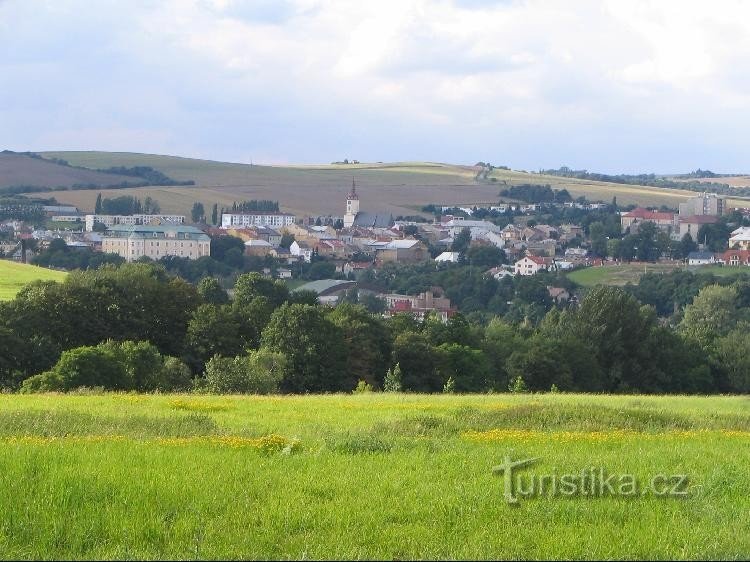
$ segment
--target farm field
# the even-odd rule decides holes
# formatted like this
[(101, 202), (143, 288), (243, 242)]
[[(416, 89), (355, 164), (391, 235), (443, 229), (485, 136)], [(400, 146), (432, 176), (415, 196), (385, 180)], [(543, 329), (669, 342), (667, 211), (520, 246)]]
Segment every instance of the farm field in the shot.
[[(527, 183), (548, 184), (557, 189), (565, 188), (575, 197), (583, 195), (591, 199), (609, 201), (616, 195), (619, 204), (664, 205), (675, 207), (694, 192), (598, 182), (495, 169), (489, 177), (494, 180), (475, 180), (478, 167), (422, 162), (292, 166), (261, 166), (146, 154), (94, 152), (44, 152), (43, 156), (65, 159), (74, 165), (96, 168), (115, 166), (150, 166), (177, 180), (196, 180), (196, 187), (150, 187), (119, 190), (102, 190), (103, 196), (133, 195), (143, 198), (150, 196), (160, 202), (163, 212), (188, 214), (194, 202), (199, 201), (207, 208), (217, 202), (220, 206), (230, 206), (233, 201), (248, 199), (278, 199), (283, 209), (300, 215), (344, 213), (341, 202), (351, 186), (352, 177), (356, 180), (363, 210), (386, 210), (397, 216), (415, 214), (426, 204), (473, 205), (497, 203), (500, 190), (511, 185)], [(55, 193), (59, 201), (87, 210), (93, 209), (97, 191), (70, 191)]]
[(35, 280), (46, 280), (61, 281), (66, 277), (67, 273), (15, 262), (4, 260), (0, 260), (0, 301), (12, 299), (21, 288), (26, 284)]
[[(369, 393), (354, 395), (267, 397), (108, 394), (98, 395), (0, 395), (0, 550), (3, 558), (157, 558), (302, 558), (387, 559), (418, 558), (575, 558), (737, 559), (750, 556), (750, 531), (747, 458), (750, 447), (750, 415), (747, 397), (681, 397), (545, 395), (411, 395)], [(611, 475), (630, 475), (638, 482), (637, 493), (520, 496), (517, 506), (505, 501), (503, 478), (492, 471), (507, 455), (511, 460), (538, 459), (521, 475), (578, 474), (596, 467)], [(662, 498), (656, 475), (686, 475), (682, 493)]]

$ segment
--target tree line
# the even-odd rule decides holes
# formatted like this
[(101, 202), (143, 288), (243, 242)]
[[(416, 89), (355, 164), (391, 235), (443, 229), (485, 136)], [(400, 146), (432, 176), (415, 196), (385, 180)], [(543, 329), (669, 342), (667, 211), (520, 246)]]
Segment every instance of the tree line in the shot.
[(315, 293), (291, 292), (284, 283), (253, 273), (239, 276), (230, 296), (214, 278), (203, 279), (197, 286), (170, 275), (160, 265), (136, 263), (71, 273), (63, 283), (37, 281), (25, 287), (14, 300), (0, 304), (0, 381), (5, 388), (28, 391), (69, 390), (82, 386), (138, 391), (199, 389), (208, 392), (350, 392), (358, 386), (416, 392), (496, 392), (517, 389), (595, 392), (696, 393), (750, 392), (750, 362), (745, 353), (750, 340), (750, 281), (738, 280), (729, 285), (705, 285), (671, 322), (660, 321), (654, 307), (643, 304), (627, 289), (606, 287), (591, 288), (578, 307), (550, 308), (539, 321), (494, 317), (485, 322), (457, 313), (446, 324), (429, 314), (422, 322), (402, 313), (387, 319), (357, 304), (344, 303), (334, 308), (318, 305)]

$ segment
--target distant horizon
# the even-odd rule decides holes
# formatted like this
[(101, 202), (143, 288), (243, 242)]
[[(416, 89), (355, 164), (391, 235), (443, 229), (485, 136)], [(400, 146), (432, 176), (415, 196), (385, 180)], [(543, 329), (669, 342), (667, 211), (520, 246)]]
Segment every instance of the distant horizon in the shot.
[[(408, 164), (435, 164), (440, 165), (474, 167), (480, 160), (469, 163), (433, 160), (419, 160), (405, 159), (385, 161), (350, 159), (349, 164), (343, 164), (343, 160), (331, 160), (327, 162), (284, 162), (270, 163), (254, 161), (243, 161), (221, 160), (176, 154), (144, 152), (132, 150), (121, 150), (115, 151), (90, 149), (80, 150), (64, 150), (56, 149), (34, 150), (15, 150), (6, 148), (1, 150), (8, 150), (18, 153), (28, 152), (37, 154), (66, 152), (73, 153), (112, 153), (146, 155), (169, 157), (193, 160), (201, 160), (221, 163), (254, 166), (281, 167), (349, 165), (368, 165), (380, 164), (385, 165)], [(686, 175), (698, 170), (707, 171), (729, 177), (750, 175), (748, 172), (734, 171), (728, 172), (716, 170), (701, 166), (696, 166), (687, 171), (669, 172), (644, 171), (638, 172), (604, 172), (592, 167), (574, 167), (564, 164), (554, 167), (525, 169), (504, 163), (496, 164), (491, 161), (483, 161), (496, 167), (507, 166), (512, 171), (538, 174), (540, 169), (555, 170), (565, 166), (573, 170), (585, 170), (589, 173), (597, 173), (615, 176), (620, 175), (630, 175), (653, 174), (659, 176), (675, 176)], [(357, 160), (356, 164), (350, 160)]]

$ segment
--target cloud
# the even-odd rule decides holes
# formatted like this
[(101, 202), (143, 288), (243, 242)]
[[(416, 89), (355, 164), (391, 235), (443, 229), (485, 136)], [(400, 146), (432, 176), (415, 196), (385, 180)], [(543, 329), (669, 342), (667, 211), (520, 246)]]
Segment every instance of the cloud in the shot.
[(0, 3), (0, 81), (0, 145), (18, 149), (75, 148), (168, 152), (234, 161), (261, 154), (274, 161), (311, 162), (353, 157), (362, 160), (419, 159), (470, 162), (482, 159), (529, 169), (565, 164), (606, 171), (682, 171), (696, 167), (738, 170), (744, 167), (741, 132), (749, 123), (750, 4), (728, 0), (713, 3), (628, 0), (582, 0), (573, 4), (540, 1), (408, 0), (354, 3), (343, 0), (305, 0), (241, 2), (237, 0), (175, 0), (164, 2), (30, 2), (12, 0)]

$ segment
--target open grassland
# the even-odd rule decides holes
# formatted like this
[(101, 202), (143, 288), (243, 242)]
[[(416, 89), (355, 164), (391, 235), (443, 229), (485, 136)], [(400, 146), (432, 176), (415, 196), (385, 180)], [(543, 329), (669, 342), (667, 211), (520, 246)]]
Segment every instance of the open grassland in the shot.
[[(568, 274), (568, 278), (580, 285), (587, 287), (598, 285), (624, 286), (628, 283), (637, 283), (642, 275), (646, 273), (667, 273), (686, 266), (678, 264), (640, 263), (629, 263), (627, 264), (595, 266), (579, 269)], [(690, 271), (697, 271), (691, 267)]]
[[(86, 395), (0, 396), (0, 552), (3, 558), (366, 558), (572, 558), (741, 559), (750, 556), (750, 471), (746, 470), (750, 446), (750, 403), (746, 397), (674, 397), (551, 395), (428, 396), (372, 394), (289, 397)], [(637, 495), (541, 495), (510, 506), (503, 497), (503, 479), (491, 470), (507, 455), (514, 460), (540, 458), (524, 475), (575, 474), (595, 466), (615, 475), (632, 475), (639, 483)], [(688, 475), (687, 496), (659, 497), (650, 483), (658, 475)]]
[(637, 284), (644, 273), (669, 273), (677, 269), (684, 269), (696, 274), (710, 274), (718, 276), (728, 276), (741, 274), (750, 275), (750, 268), (743, 266), (724, 266), (720, 265), (708, 266), (689, 266), (682, 264), (640, 263), (630, 263), (628, 264), (595, 266), (579, 269), (568, 274), (568, 278), (581, 286), (590, 287), (597, 285), (623, 286), (629, 283)]
[(0, 300), (11, 300), (24, 285), (35, 280), (44, 280), (61, 281), (66, 277), (67, 273), (24, 264), (4, 260), (0, 260)]
[[(277, 199), (283, 209), (299, 215), (343, 214), (343, 201), (351, 185), (352, 178), (356, 179), (362, 210), (391, 212), (395, 215), (415, 215), (424, 204), (469, 205), (493, 204), (499, 200), (499, 191), (508, 186), (526, 183), (547, 184), (559, 189), (566, 188), (576, 197), (582, 195), (594, 200), (610, 201), (616, 195), (619, 204), (666, 205), (673, 207), (694, 193), (685, 191), (597, 182), (495, 169), (488, 180), (475, 180), (478, 167), (419, 162), (300, 166), (263, 166), (134, 153), (78, 152), (46, 152), (43, 156), (62, 158), (75, 165), (94, 168), (117, 166), (150, 166), (178, 180), (194, 180), (197, 186), (168, 188), (153, 187), (103, 191), (103, 196), (133, 195), (143, 198), (150, 196), (158, 201), (165, 212), (188, 214), (194, 202), (201, 202), (208, 210), (214, 203), (229, 207), (233, 201), (249, 199)], [(57, 199), (85, 210), (93, 209), (97, 191), (74, 191), (56, 193)]]

